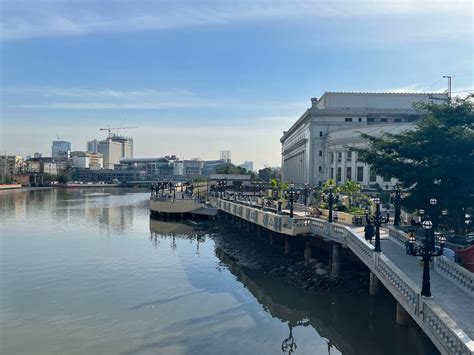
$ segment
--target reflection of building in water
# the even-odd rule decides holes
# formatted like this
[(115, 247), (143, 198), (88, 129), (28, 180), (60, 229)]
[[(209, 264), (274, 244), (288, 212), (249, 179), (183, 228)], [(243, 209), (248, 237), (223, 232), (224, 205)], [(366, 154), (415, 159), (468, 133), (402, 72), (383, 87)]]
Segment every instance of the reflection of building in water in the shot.
[(170, 246), (174, 251), (177, 247), (176, 238), (185, 239), (196, 242), (196, 254), (199, 254), (199, 248), (201, 243), (205, 242), (205, 233), (199, 230), (195, 230), (193, 226), (188, 224), (175, 222), (168, 222), (155, 220), (150, 217), (150, 239), (157, 247), (161, 240), (170, 240), (171, 242)]
[(115, 234), (117, 233), (122, 234), (127, 231), (131, 229), (133, 222), (133, 214), (130, 210), (130, 206), (103, 206), (105, 207), (91, 208), (90, 209), (94, 215), (96, 209), (98, 213), (98, 218), (101, 228), (105, 229), (109, 232), (111, 231)]
[[(222, 249), (216, 247), (216, 255), (229, 270), (253, 295), (262, 306), (275, 317), (288, 324), (288, 336), (282, 339), (281, 347), (282, 351), (288, 354), (294, 353), (298, 342), (297, 335), (293, 336), (294, 328), (300, 326), (312, 326), (322, 338), (326, 339), (328, 354), (378, 354), (380, 349), (380, 343), (386, 341), (380, 338), (380, 330), (377, 326), (377, 321), (388, 322), (382, 309), (381, 298), (378, 303), (364, 302), (362, 296), (353, 294), (343, 295), (335, 295), (331, 294), (310, 296), (303, 291), (299, 292), (294, 288), (275, 281), (263, 275), (261, 271), (249, 270), (241, 268), (233, 257), (229, 257)], [(414, 328), (410, 328), (409, 343), (406, 338), (397, 337), (397, 329), (394, 323), (394, 329), (384, 328), (387, 337), (394, 337), (393, 344), (397, 348), (396, 353), (406, 353), (429, 354), (433, 349)], [(376, 306), (377, 317), (370, 317), (371, 309)]]

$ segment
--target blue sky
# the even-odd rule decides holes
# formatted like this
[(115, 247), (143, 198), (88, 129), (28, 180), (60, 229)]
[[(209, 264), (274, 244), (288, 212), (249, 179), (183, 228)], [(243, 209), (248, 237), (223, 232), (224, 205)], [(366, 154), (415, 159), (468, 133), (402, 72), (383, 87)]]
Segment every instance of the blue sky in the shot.
[(257, 167), (280, 164), (280, 135), (310, 106), (310, 97), (319, 97), (326, 91), (441, 91), (447, 86), (441, 75), (453, 75), (453, 90), (464, 94), (473, 87), (473, 8), (470, 1), (409, 0), (381, 1), (115, 1), (3, 0), (1, 4), (1, 122), (0, 150), (11, 154), (29, 155), (36, 151), (49, 155), (51, 142), (56, 136), (72, 142), (74, 150), (84, 150), (86, 140), (105, 136), (97, 129), (107, 126), (139, 126), (124, 133), (135, 137), (135, 156), (145, 157), (177, 154), (183, 157), (217, 158), (219, 150), (231, 150), (234, 162), (253, 160)]

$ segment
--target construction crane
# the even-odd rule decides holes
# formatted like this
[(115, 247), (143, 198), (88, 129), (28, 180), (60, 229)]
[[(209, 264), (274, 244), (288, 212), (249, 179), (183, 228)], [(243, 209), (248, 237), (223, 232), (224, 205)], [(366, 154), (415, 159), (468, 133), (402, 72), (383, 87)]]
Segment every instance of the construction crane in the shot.
[(108, 131), (108, 136), (109, 138), (112, 134), (112, 130), (130, 129), (139, 128), (135, 126), (131, 127), (110, 127), (108, 124), (106, 128), (101, 128), (98, 130), (103, 131)]

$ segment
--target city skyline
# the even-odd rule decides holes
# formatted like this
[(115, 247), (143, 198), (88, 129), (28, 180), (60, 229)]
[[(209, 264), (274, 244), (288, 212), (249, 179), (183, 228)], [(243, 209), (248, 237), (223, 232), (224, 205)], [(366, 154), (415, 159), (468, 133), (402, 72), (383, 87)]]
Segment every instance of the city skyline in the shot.
[(453, 75), (453, 93), (464, 95), (472, 86), (472, 4), (467, 1), (408, 1), (362, 2), (355, 7), (348, 1), (326, 2), (271, 3), (262, 1), (247, 3), (218, 2), (169, 4), (136, 1), (130, 4), (118, 1), (61, 4), (53, 1), (4, 1), (2, 12), (1, 152), (26, 156), (38, 152), (46, 153), (57, 136), (83, 151), (88, 140), (105, 138), (99, 127), (129, 125), (140, 127), (124, 134), (134, 137), (137, 157), (151, 157), (173, 153), (188, 158), (199, 156), (205, 159), (215, 159), (219, 150), (231, 150), (234, 162), (253, 160), (256, 167), (281, 165), (280, 139), (284, 131), (311, 105), (310, 97), (319, 97), (326, 91), (361, 91), (404, 92), (443, 91), (447, 87), (442, 75)]

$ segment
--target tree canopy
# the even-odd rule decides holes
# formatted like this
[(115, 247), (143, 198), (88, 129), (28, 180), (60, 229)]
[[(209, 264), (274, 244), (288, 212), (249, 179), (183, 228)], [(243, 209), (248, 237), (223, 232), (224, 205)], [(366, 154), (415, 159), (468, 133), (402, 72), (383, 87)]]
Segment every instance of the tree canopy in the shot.
[(408, 210), (421, 209), (429, 209), (429, 198), (437, 198), (438, 202), (437, 209), (433, 214), (439, 214), (441, 209), (448, 209), (448, 224), (458, 232), (464, 232), (464, 214), (472, 209), (474, 198), (474, 120), (473, 105), (469, 98), (465, 99), (457, 98), (445, 103), (420, 103), (415, 106), (422, 112), (421, 119), (416, 123), (414, 129), (408, 130), (398, 134), (385, 134), (379, 137), (363, 135), (368, 141), (368, 147), (354, 149), (358, 154), (359, 160), (369, 164), (378, 175), (388, 178), (397, 178), (409, 192), (408, 196), (404, 198), (402, 203)]

